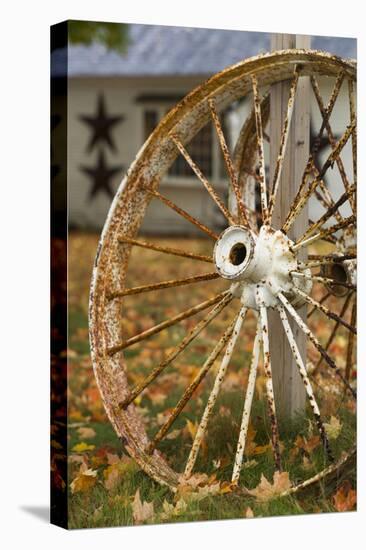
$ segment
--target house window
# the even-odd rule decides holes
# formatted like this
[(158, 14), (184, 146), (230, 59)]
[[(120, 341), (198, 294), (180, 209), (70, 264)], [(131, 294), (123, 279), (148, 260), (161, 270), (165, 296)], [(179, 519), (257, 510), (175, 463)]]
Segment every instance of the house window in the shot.
[(157, 126), (159, 117), (158, 116), (158, 112), (155, 110), (148, 110), (144, 111), (144, 136), (145, 140), (148, 139), (148, 138), (155, 128)]
[[(194, 161), (206, 177), (212, 177), (214, 170), (214, 161), (213, 157), (215, 145), (213, 134), (213, 126), (211, 121), (202, 128), (186, 146), (187, 150)], [(148, 138), (159, 122), (167, 112), (166, 107), (165, 109), (153, 106), (155, 107), (143, 109), (143, 122), (144, 140)], [(169, 170), (168, 175), (175, 177), (194, 177), (192, 170), (185, 159), (179, 154)]]
[[(206, 177), (212, 177), (213, 167), (213, 158), (212, 151), (213, 147), (212, 132), (212, 124), (209, 123), (201, 129), (194, 137), (186, 147), (191, 157)], [(192, 170), (185, 159), (180, 154), (170, 168), (169, 174), (175, 176), (192, 176)]]

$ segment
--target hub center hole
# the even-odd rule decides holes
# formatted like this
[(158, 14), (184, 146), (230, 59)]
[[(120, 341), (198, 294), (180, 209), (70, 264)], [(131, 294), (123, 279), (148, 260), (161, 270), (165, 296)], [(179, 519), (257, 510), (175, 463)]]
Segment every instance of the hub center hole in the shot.
[(231, 249), (229, 257), (230, 260), (233, 265), (237, 266), (243, 263), (246, 257), (247, 253), (247, 251), (246, 246), (242, 243), (236, 243)]
[(348, 278), (347, 276), (347, 272), (346, 271), (342, 265), (334, 264), (336, 265), (332, 265), (331, 270), (331, 277), (339, 282), (346, 283)]

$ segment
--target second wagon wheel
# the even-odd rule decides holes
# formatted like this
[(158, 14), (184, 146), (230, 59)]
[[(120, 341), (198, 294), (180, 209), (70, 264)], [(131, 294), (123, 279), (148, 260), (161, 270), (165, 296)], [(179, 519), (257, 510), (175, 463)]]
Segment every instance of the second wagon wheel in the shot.
[[(346, 262), (355, 260), (355, 249), (346, 246), (340, 251), (338, 241), (344, 242), (345, 231), (355, 226), (356, 178), (356, 122), (354, 93), (355, 65), (326, 53), (298, 50), (288, 50), (248, 59), (221, 72), (193, 91), (167, 115), (151, 135), (132, 164), (113, 201), (97, 251), (90, 297), (90, 342), (95, 375), (109, 419), (131, 455), (151, 478), (175, 490), (180, 483), (199, 473), (200, 453), (214, 431), (213, 412), (234, 359), (240, 370), (246, 373), (238, 430), (233, 430), (237, 442), (230, 447), (232, 454), (228, 479), (234, 485), (246, 484), (243, 466), (258, 368), (263, 368), (264, 390), (268, 404), (274, 469), (281, 470), (281, 455), (276, 414), (276, 397), (273, 392), (267, 313), (270, 308), (278, 311), (278, 322), (282, 323), (308, 398), (312, 417), (323, 443), (326, 459), (331, 464), (334, 458), (306, 366), (297, 347), (289, 321), (293, 319), (322, 358), (324, 372), (333, 372), (345, 392), (355, 397), (355, 391), (343, 369), (330, 355), (296, 310), (306, 302), (326, 317), (355, 335), (355, 319), (335, 313), (334, 302), (327, 307), (314, 298), (316, 287), (343, 288), (353, 299), (356, 289), (353, 271)], [(330, 151), (319, 169), (314, 168), (311, 155), (297, 194), (281, 230), (274, 230), (271, 226), (299, 76), (309, 76), (315, 84), (323, 75), (334, 81), (334, 88), (328, 104), (324, 108), (319, 137), (325, 130), (330, 138)], [(254, 131), (250, 133), (254, 148), (251, 158), (258, 162), (258, 174), (253, 173), (258, 183), (260, 203), (258, 216), (249, 190), (242, 186), (241, 169), (232, 161), (219, 115), (242, 98), (253, 100)], [(226, 228), (219, 234), (163, 195), (158, 186), (178, 155), (184, 160), (226, 220)], [(205, 236), (200, 249), (190, 250), (146, 242), (137, 236), (150, 201), (160, 201), (190, 222)], [(271, 183), (265, 173), (264, 125), (268, 108), (262, 100), (271, 84), (282, 81), (292, 81), (288, 107), (274, 179)], [(237, 204), (229, 207), (189, 152), (189, 143), (208, 122), (214, 126), (227, 171), (228, 187)], [(179, 279), (128, 286), (130, 260), (142, 247), (151, 250), (151, 254), (172, 256), (182, 265)], [(327, 195), (326, 209), (318, 220), (310, 221), (306, 233), (295, 242), (286, 236), (296, 217), (313, 195), (326, 196), (324, 177), (335, 163), (342, 164), (343, 192), (335, 199)], [(143, 419), (134, 404), (153, 388), (171, 392), (163, 382), (167, 372), (183, 373), (189, 371), (186, 387), (179, 391), (175, 404), (157, 418)], [(171, 307), (166, 318), (156, 317), (156, 324), (143, 328), (138, 334), (128, 334), (124, 321), (127, 300), (136, 300), (136, 311), (142, 312), (145, 293), (171, 293)], [(188, 408), (192, 419), (197, 415), (197, 427), (190, 447), (178, 437), (175, 441), (173, 457), (164, 455), (164, 442)], [(331, 138), (330, 118), (342, 83), (349, 87), (350, 117), (338, 140)], [(155, 340), (156, 362), (140, 371), (136, 368), (136, 358)], [(187, 351), (198, 342), (202, 363), (193, 367), (184, 362)], [(342, 151), (351, 146), (354, 161), (348, 176), (342, 162)], [(345, 270), (346, 278), (333, 277), (321, 270), (335, 264)], [(192, 303), (192, 284), (208, 295), (199, 303)], [(159, 351), (161, 334), (167, 334), (168, 345)], [(308, 259), (304, 261), (301, 252), (308, 249)], [(202, 387), (207, 390), (207, 401), (203, 399)], [(171, 333), (177, 326), (186, 330)], [(243, 131), (249, 132), (250, 121)]]

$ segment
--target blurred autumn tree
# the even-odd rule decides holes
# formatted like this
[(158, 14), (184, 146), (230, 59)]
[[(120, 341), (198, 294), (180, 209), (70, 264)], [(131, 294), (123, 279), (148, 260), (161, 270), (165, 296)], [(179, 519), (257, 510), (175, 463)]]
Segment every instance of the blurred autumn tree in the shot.
[[(69, 20), (68, 23), (68, 36), (70, 44), (78, 44), (89, 45), (94, 42), (98, 42), (104, 45), (108, 48), (116, 51), (121, 54), (126, 53), (129, 42), (128, 29), (128, 25), (125, 24), (102, 22)], [(64, 47), (64, 43), (53, 40), (52, 46), (52, 50), (57, 48)]]

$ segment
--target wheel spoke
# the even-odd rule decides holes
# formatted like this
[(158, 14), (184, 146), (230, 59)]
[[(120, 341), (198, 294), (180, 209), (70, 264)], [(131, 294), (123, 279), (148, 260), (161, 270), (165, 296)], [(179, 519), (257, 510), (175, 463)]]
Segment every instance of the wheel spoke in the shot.
[[(317, 198), (326, 211), (334, 205), (334, 201), (327, 187), (321, 178), (319, 181), (319, 190), (317, 187), (314, 192), (315, 197)], [(317, 177), (319, 176), (319, 171), (312, 161), (311, 169), (313, 174)], [(343, 221), (343, 217), (337, 209), (334, 214), (335, 218), (339, 222)], [(320, 188), (321, 194), (319, 191)]]
[(210, 195), (218, 207), (222, 212), (228, 221), (232, 224), (236, 224), (236, 221), (230, 213), (211, 184), (210, 183), (193, 160), (184, 146), (178, 138), (174, 135), (170, 135), (172, 140), (186, 161), (198, 178), (203, 184)]
[(341, 324), (350, 331), (355, 334), (357, 333), (355, 326), (346, 322), (346, 321), (323, 305), (312, 298), (300, 289), (294, 286), (293, 288), (294, 293), (301, 297), (308, 303), (312, 305), (323, 313), (329, 318)]
[(354, 183), (357, 184), (357, 131), (356, 120), (355, 103), (355, 99), (354, 84), (353, 80), (349, 79), (348, 82), (349, 94), (350, 114), (351, 124), (354, 124), (354, 130), (352, 136), (352, 147), (353, 169), (353, 175)]
[[(347, 355), (345, 375), (346, 380), (349, 381), (351, 373), (353, 361), (354, 334), (350, 333), (348, 338)], [(351, 320), (351, 324), (354, 325), (356, 324), (357, 305), (355, 300), (352, 307)]]
[(314, 154), (319, 150), (321, 139), (326, 128), (326, 124), (329, 120), (340, 91), (342, 84), (344, 80), (345, 74), (343, 70), (341, 70), (337, 77), (336, 81), (331, 94), (329, 101), (324, 113), (321, 127), (319, 132), (314, 142), (311, 153), (311, 158), (314, 158)]
[[(319, 303), (321, 304), (326, 301), (329, 297), (330, 295), (331, 297), (331, 292), (326, 292), (326, 294), (322, 296)], [(307, 319), (309, 319), (317, 309), (315, 306), (309, 311), (308, 311), (307, 315)]]
[(351, 194), (355, 192), (355, 187), (353, 184), (348, 192), (347, 190), (320, 218), (309, 227), (303, 235), (300, 240), (303, 240), (310, 235), (320, 227), (328, 220), (333, 216), (340, 206), (350, 199)]
[(132, 245), (141, 247), (157, 251), (162, 253), (179, 256), (206, 262), (208, 263), (212, 263), (212, 257), (196, 254), (173, 248), (160, 246), (153, 243), (134, 239), (126, 236), (122, 236), (117, 239), (121, 243), (132, 244)]
[(231, 296), (230, 291), (226, 291), (193, 307), (188, 309), (181, 313), (146, 330), (108, 349), (107, 354), (111, 356), (118, 352), (159, 332), (187, 318), (192, 316), (218, 302), (228, 295)]
[(282, 293), (278, 293), (278, 297), (287, 310), (293, 318), (302, 331), (306, 334), (315, 347), (323, 357), (327, 363), (334, 371), (339, 377), (352, 394), (356, 398), (356, 394), (353, 389), (345, 379), (341, 371), (337, 366), (333, 360), (326, 351), (321, 345), (315, 336), (293, 307), (288, 301)]
[(258, 163), (258, 167), (260, 179), (261, 207), (262, 217), (263, 223), (268, 223), (267, 187), (266, 184), (265, 165), (264, 156), (263, 130), (262, 126), (261, 103), (258, 91), (258, 84), (256, 76), (252, 74), (252, 83), (256, 129), (257, 145)]
[(236, 199), (239, 213), (240, 213), (240, 217), (245, 226), (249, 227), (249, 223), (247, 215), (245, 209), (238, 182), (232, 161), (225, 138), (218, 114), (216, 110), (215, 102), (212, 98), (208, 102), (211, 114), (217, 134), (227, 170), (229, 177)]
[(148, 446), (147, 449), (147, 453), (151, 454), (158, 444), (164, 437), (174, 422), (180, 414), (192, 396), (194, 392), (205, 377), (221, 352), (227, 343), (233, 332), (235, 323), (235, 319), (226, 330), (208, 357), (198, 373), (192, 382), (188, 387), (179, 401), (172, 411), (166, 422), (160, 429)]
[(333, 164), (339, 154), (347, 143), (354, 129), (354, 124), (351, 125), (349, 125), (344, 133), (337, 143), (335, 147), (328, 157), (318, 175), (311, 183), (306, 191), (300, 193), (298, 192), (292, 204), (289, 212), (282, 229), (287, 234), (295, 219), (301, 211), (311, 195), (312, 195), (327, 171)]
[(310, 478), (285, 491), (279, 495), (282, 498), (287, 497), (300, 491), (307, 487), (324, 479), (331, 474), (336, 472), (349, 461), (352, 457), (356, 455), (357, 449), (355, 445), (349, 452), (344, 455), (343, 454), (341, 459), (325, 468)]
[(351, 283), (342, 282), (332, 278), (324, 277), (317, 275), (309, 275), (295, 271), (291, 271), (291, 275), (298, 278), (301, 278), (321, 283), (325, 285), (335, 285), (344, 287), (352, 290), (356, 290), (356, 286)]
[(344, 255), (338, 255), (340, 256), (334, 255), (309, 255), (308, 258), (311, 261), (303, 262), (299, 263), (300, 269), (304, 269), (320, 267), (324, 265), (335, 265), (341, 263), (348, 260), (356, 259), (356, 254), (346, 254)]
[(156, 379), (159, 374), (182, 352), (202, 331), (228, 304), (232, 300), (232, 296), (228, 294), (184, 337), (179, 346), (170, 353), (168, 355), (140, 384), (136, 385), (127, 398), (118, 405), (122, 408), (125, 408), (140, 395), (145, 388)]
[(334, 254), (323, 255), (309, 254), (308, 257), (309, 260), (321, 260), (328, 261), (336, 263), (345, 261), (345, 260), (356, 259), (356, 254), (352, 253), (348, 254), (338, 256)]
[[(334, 326), (331, 333), (325, 346), (325, 350), (328, 351), (335, 337), (337, 331), (340, 325), (341, 324), (337, 321)], [(339, 317), (343, 317), (345, 314), (352, 296), (352, 292), (351, 292), (347, 294), (347, 295), (342, 307)], [(321, 355), (313, 371), (313, 376), (317, 372), (323, 360), (324, 359)]]
[(252, 404), (255, 388), (255, 384), (257, 373), (261, 340), (260, 323), (258, 323), (256, 335), (253, 346), (253, 351), (248, 380), (240, 429), (236, 453), (232, 477), (232, 483), (238, 483), (243, 460), (249, 423)]
[[(321, 97), (319, 87), (316, 78), (312, 75), (311, 80), (312, 87), (321, 113), (323, 118), (325, 128), (326, 128), (330, 144), (333, 149), (336, 145), (336, 141), (334, 137), (324, 105), (323, 101)], [(342, 181), (346, 191), (350, 193), (350, 184), (347, 178), (342, 160), (340, 156), (337, 156), (336, 161)], [(353, 213), (355, 213), (355, 210), (353, 198), (351, 196), (350, 201), (352, 208)], [(351, 115), (351, 123), (355, 122), (353, 121)]]
[(191, 474), (196, 461), (203, 438), (207, 429), (208, 422), (213, 410), (228, 366), (244, 320), (247, 310), (243, 305), (237, 317), (232, 335), (229, 341), (219, 369), (217, 373), (213, 387), (211, 392), (204, 412), (197, 430), (194, 440), (187, 462), (184, 474), (185, 477), (189, 477)]
[(125, 296), (133, 295), (163, 289), (175, 287), (197, 283), (199, 282), (213, 280), (218, 278), (220, 276), (215, 272), (208, 273), (194, 276), (188, 278), (172, 280), (162, 282), (148, 285), (144, 285), (130, 288), (119, 291), (112, 292), (108, 295), (108, 299), (113, 299)]
[(320, 239), (323, 239), (331, 235), (339, 230), (355, 224), (356, 220), (355, 216), (351, 215), (350, 217), (346, 218), (341, 222), (332, 226), (327, 229), (320, 230), (318, 233), (307, 238), (302, 237), (292, 246), (292, 250), (295, 251), (302, 247), (307, 246), (312, 243)]
[(272, 374), (268, 332), (268, 324), (267, 309), (262, 304), (261, 298), (257, 291), (257, 302), (260, 308), (260, 315), (261, 331), (263, 346), (263, 362), (266, 381), (266, 390), (269, 414), (271, 425), (271, 441), (275, 462), (276, 469), (280, 471), (282, 470), (279, 443), (279, 436), (275, 402), (274, 398)]
[(321, 417), (319, 408), (315, 398), (313, 390), (309, 380), (307, 372), (291, 328), (283, 306), (279, 304), (278, 310), (287, 339), (297, 366), (306, 391), (317, 425), (319, 431), (323, 442), (323, 444), (329, 459), (332, 461), (334, 460), (331, 451), (328, 438)]
[(272, 189), (268, 208), (269, 214), (269, 223), (271, 222), (273, 211), (275, 206), (277, 193), (280, 181), (286, 150), (289, 133), (294, 106), (299, 74), (295, 67), (294, 76), (292, 81), (288, 99), (286, 116), (283, 125), (281, 136), (279, 153), (275, 168)]
[(192, 216), (187, 212), (172, 201), (157, 191), (155, 190), (147, 189), (147, 192), (157, 198), (188, 221), (195, 225), (201, 230), (214, 239), (217, 240), (218, 236), (215, 232), (210, 229), (205, 225)]

